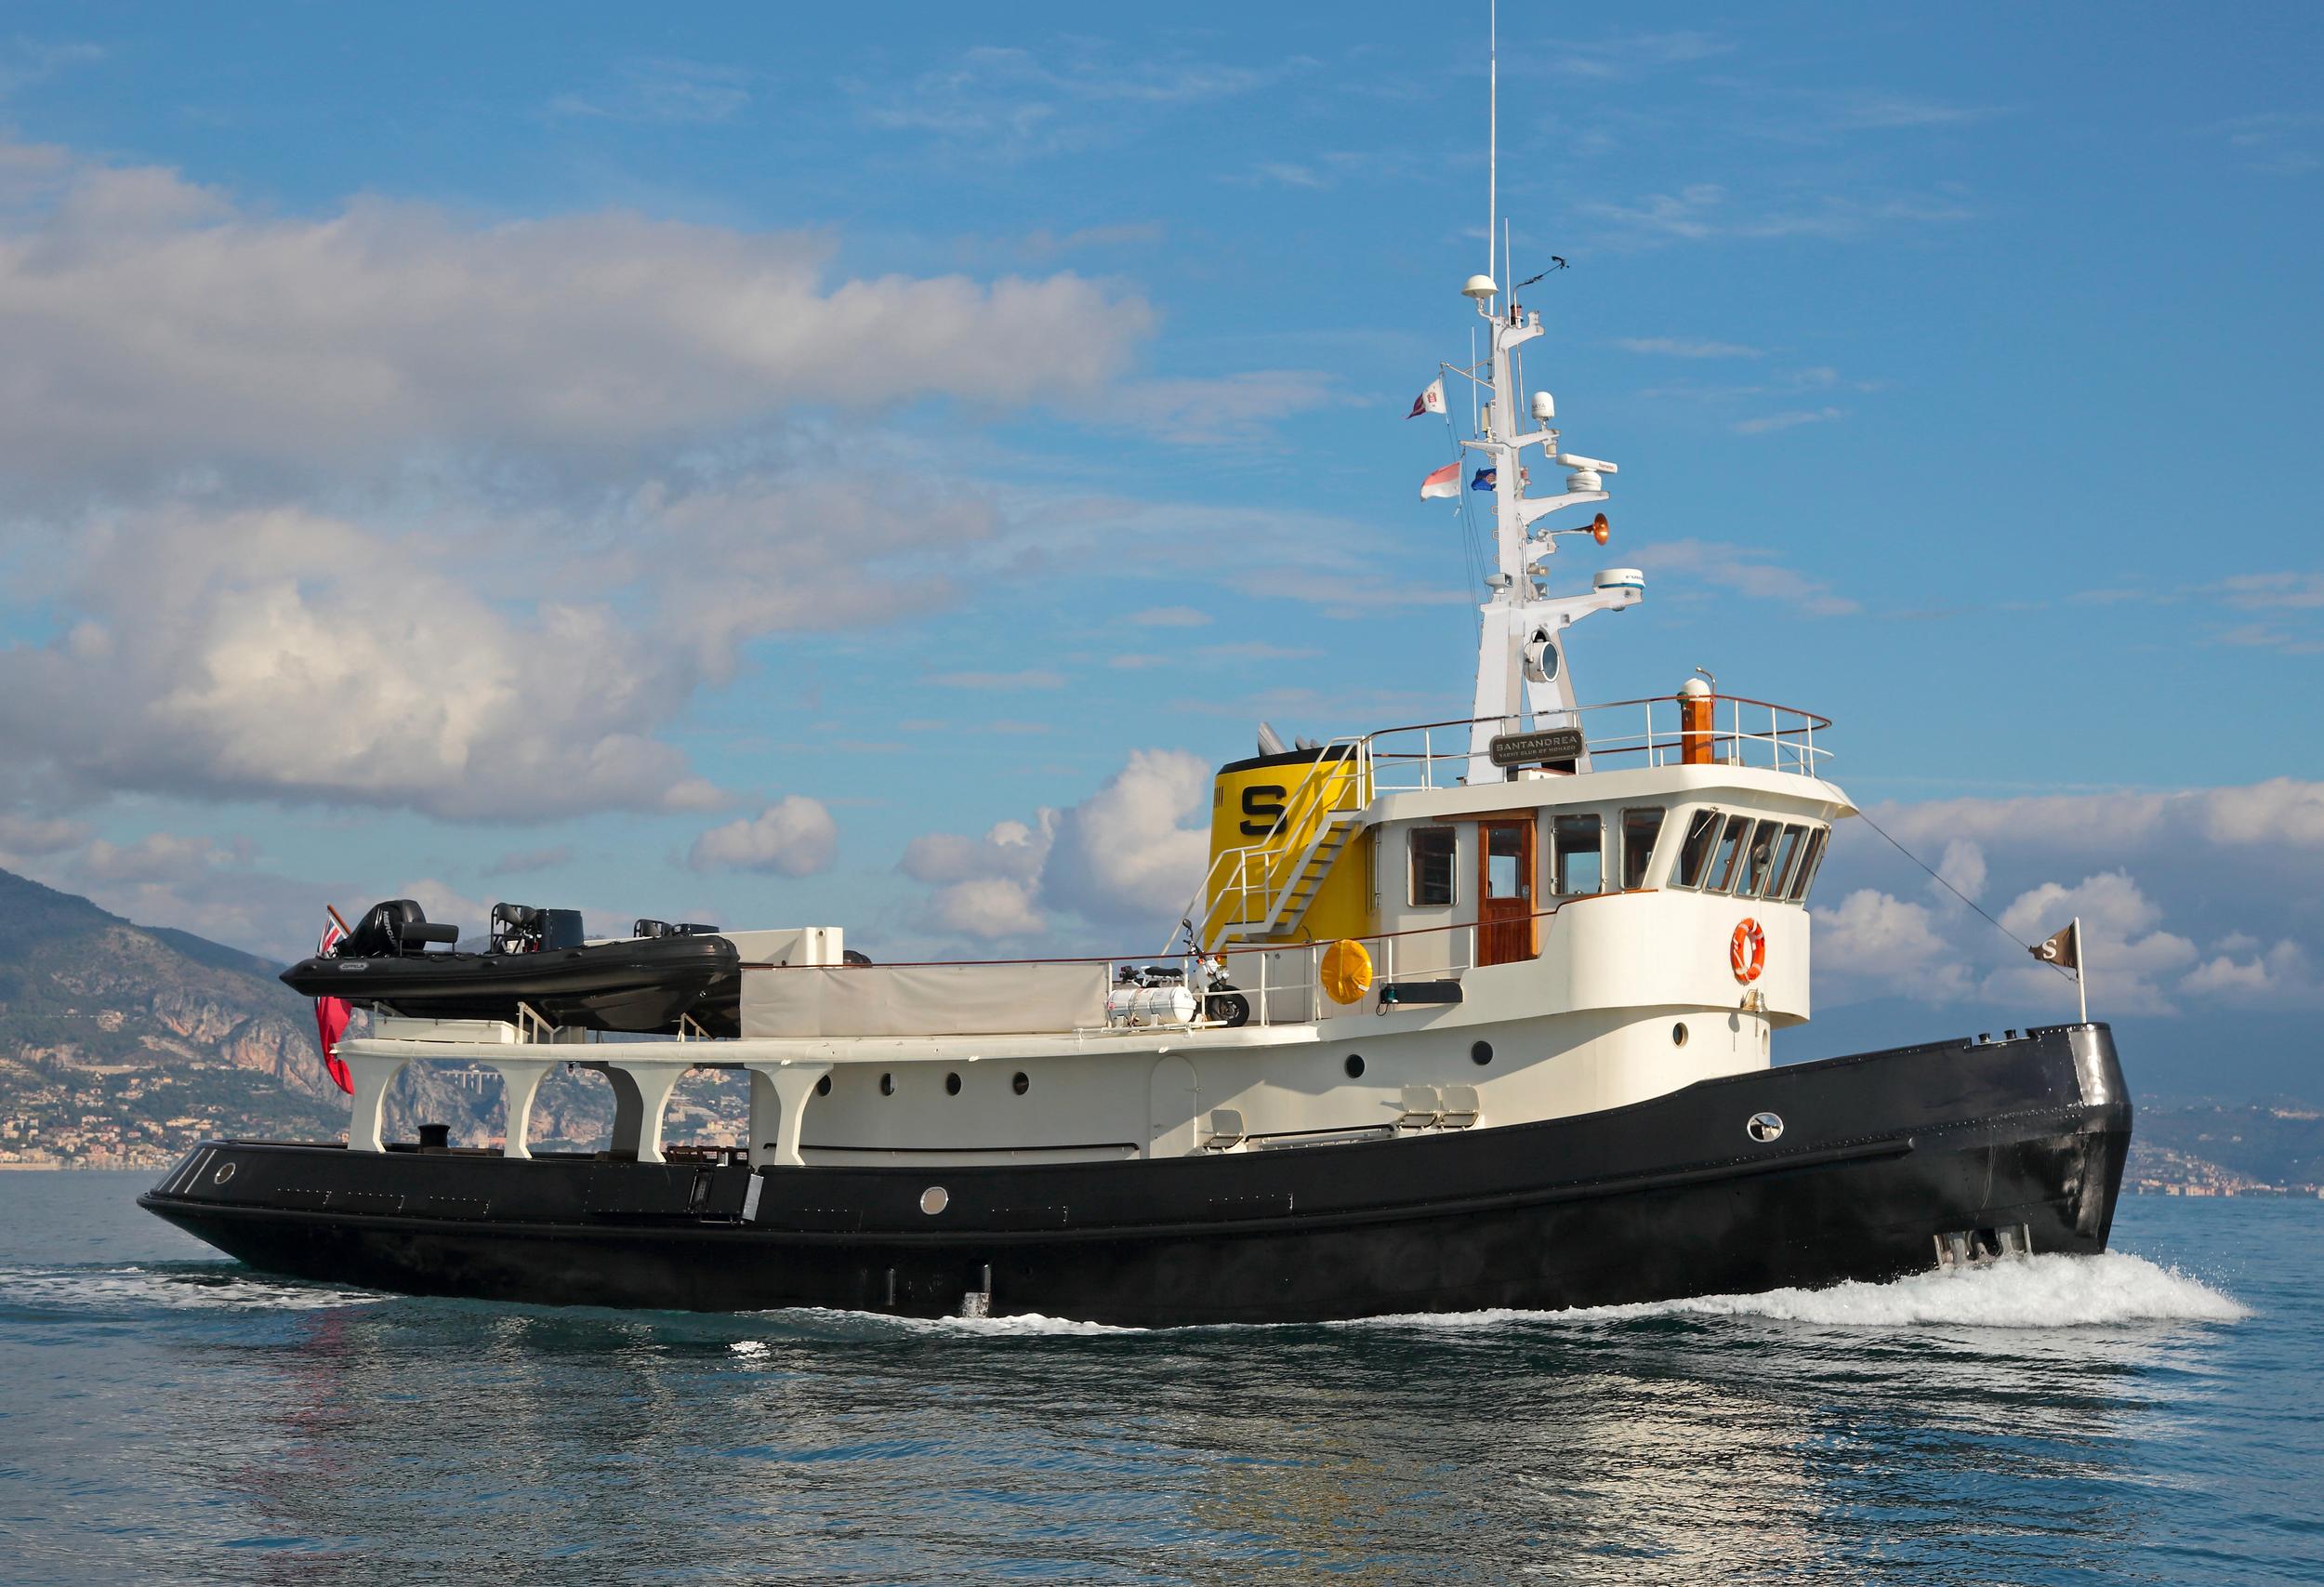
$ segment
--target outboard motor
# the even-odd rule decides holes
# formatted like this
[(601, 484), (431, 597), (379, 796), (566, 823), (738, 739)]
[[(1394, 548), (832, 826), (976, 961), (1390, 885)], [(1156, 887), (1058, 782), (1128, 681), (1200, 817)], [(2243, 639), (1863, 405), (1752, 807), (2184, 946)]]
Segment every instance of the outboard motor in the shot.
[(430, 924), (417, 901), (404, 899), (381, 902), (371, 908), (339, 946), (337, 958), (390, 958), (424, 952), (429, 944), (453, 944), (458, 939), (457, 928), (449, 924)]
[(491, 919), (492, 951), (505, 955), (582, 947), (586, 941), (581, 911), (522, 906), (505, 903), (495, 904)]

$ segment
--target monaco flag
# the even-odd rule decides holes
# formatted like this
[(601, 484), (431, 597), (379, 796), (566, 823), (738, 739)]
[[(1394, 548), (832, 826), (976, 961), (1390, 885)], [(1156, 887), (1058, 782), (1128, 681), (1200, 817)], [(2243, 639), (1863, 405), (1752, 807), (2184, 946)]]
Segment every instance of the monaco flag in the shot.
[(1442, 498), (1459, 498), (1460, 495), (1459, 472), (1461, 465), (1457, 461), (1434, 470), (1426, 477), (1419, 490), (1420, 499)]
[[(336, 1052), (337, 1044), (347, 1029), (351, 1018), (351, 1005), (344, 999), (333, 997), (314, 998), (314, 1012), (324, 1061), (332, 1079), (343, 1092), (352, 1093), (351, 1077), (345, 1062)], [(318, 946), (317, 957), (331, 957), (342, 939), (343, 932), (336, 914), (330, 914)]]
[(1416, 400), (1407, 418), (1428, 413), (1442, 415), (1446, 413), (1444, 382), (1441, 377), (1429, 384)]

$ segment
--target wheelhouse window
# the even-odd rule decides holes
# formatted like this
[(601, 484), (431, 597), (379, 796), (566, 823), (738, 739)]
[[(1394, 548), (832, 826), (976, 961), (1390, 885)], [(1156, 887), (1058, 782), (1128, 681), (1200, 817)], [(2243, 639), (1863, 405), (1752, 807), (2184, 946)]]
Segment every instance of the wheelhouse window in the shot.
[(1449, 906), (1456, 902), (1456, 830), (1450, 827), (1417, 827), (1411, 829), (1408, 838), (1410, 903), (1416, 906)]
[(1816, 874), (1828, 844), (1829, 828), (1819, 827), (1813, 830), (1807, 838), (1796, 878), (1792, 883), (1789, 896), (1790, 902), (1804, 902), (1816, 878)]
[(1604, 878), (1602, 823), (1599, 814), (1557, 814), (1553, 820), (1554, 893), (1564, 897), (1602, 892)]
[(1776, 843), (1780, 835), (1781, 824), (1771, 820), (1763, 820), (1754, 824), (1746, 851), (1744, 876), (1736, 890), (1738, 896), (1756, 898), (1764, 894), (1772, 878)]
[(1674, 885), (1692, 889), (1701, 885), (1712, 853), (1721, 817), (1717, 811), (1704, 810), (1693, 813), (1674, 873)]
[(1731, 891), (1739, 878), (1745, 842), (1753, 825), (1752, 817), (1737, 814), (1727, 818), (1706, 885), (1709, 891), (1724, 893)]
[(1772, 900), (1782, 900), (1789, 897), (1807, 829), (1802, 825), (1785, 825), (1778, 840), (1764, 895)]
[(1625, 809), (1621, 813), (1621, 846), (1620, 885), (1623, 890), (1638, 890), (1645, 886), (1655, 845), (1664, 820), (1664, 810), (1659, 807)]

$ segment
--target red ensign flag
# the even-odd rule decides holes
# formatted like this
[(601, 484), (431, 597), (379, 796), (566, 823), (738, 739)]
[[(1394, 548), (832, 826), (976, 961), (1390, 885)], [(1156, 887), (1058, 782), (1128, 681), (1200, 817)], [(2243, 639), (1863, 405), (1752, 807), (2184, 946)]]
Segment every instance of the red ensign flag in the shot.
[[(352, 1094), (351, 1076), (345, 1063), (337, 1055), (335, 1048), (351, 1022), (351, 1006), (344, 999), (333, 996), (313, 999), (320, 1045), (327, 1071), (341, 1091)], [(327, 920), (317, 949), (317, 957), (330, 957), (341, 940), (342, 932), (335, 916)]]

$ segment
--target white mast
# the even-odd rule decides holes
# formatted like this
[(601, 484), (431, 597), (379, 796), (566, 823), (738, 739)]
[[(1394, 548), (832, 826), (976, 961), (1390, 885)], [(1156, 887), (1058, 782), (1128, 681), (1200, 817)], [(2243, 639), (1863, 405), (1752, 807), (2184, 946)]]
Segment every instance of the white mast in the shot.
[[(1579, 724), (1574, 711), (1577, 701), (1563, 655), (1562, 631), (1584, 615), (1634, 605), (1643, 596), (1643, 575), (1635, 569), (1606, 569), (1587, 594), (1551, 598), (1534, 566), (1555, 551), (1555, 533), (1591, 533), (1591, 529), (1533, 532), (1535, 522), (1564, 507), (1608, 499), (1601, 477), (1617, 471), (1615, 464), (1558, 452), (1553, 405), (1546, 391), (1534, 397), (1529, 417), (1538, 428), (1522, 433), (1511, 355), (1517, 347), (1543, 334), (1538, 312), (1528, 314), (1512, 299), (1504, 312), (1490, 268), (1510, 263), (1498, 245), (1498, 34), (1496, 0), (1492, 11), (1488, 70), (1488, 272), (1470, 279), (1462, 290), (1490, 325), (1490, 351), (1485, 380), (1487, 395), (1480, 438), (1462, 443), (1494, 470), (1496, 557), (1481, 617), (1468, 782), (1497, 781), (1504, 774), (1489, 761), (1489, 741), (1502, 733)], [(1569, 470), (1563, 495), (1528, 499), (1523, 451), (1538, 444), (1552, 462)], [(1586, 753), (1577, 760), (1576, 770), (1588, 770)]]
[(1488, 10), (1488, 224), (1486, 231), (1488, 248), (1486, 277), (1493, 278), (1496, 268), (1495, 246), (1498, 219), (1497, 188), (1498, 143), (1498, 49), (1497, 0), (1489, 0)]

